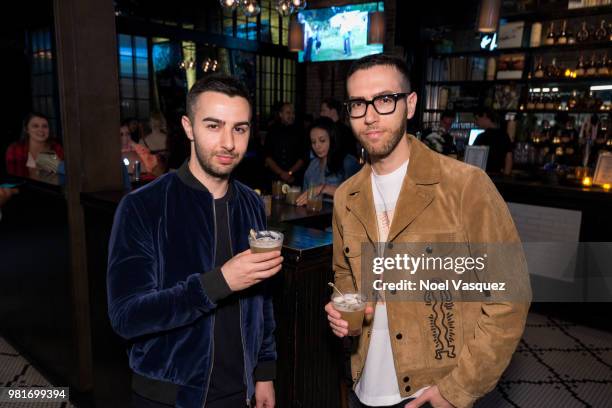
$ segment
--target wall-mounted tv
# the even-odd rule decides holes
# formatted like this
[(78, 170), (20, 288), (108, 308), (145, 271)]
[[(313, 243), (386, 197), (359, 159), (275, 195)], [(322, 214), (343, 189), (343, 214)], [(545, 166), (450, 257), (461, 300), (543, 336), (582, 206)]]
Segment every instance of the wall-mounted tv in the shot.
[(383, 2), (374, 2), (351, 5), (305, 10), (298, 13), (298, 19), (304, 26), (304, 51), (300, 51), (298, 56), (299, 62), (314, 62), (357, 59), (367, 55), (383, 53), (383, 44), (367, 45), (368, 12), (383, 11)]

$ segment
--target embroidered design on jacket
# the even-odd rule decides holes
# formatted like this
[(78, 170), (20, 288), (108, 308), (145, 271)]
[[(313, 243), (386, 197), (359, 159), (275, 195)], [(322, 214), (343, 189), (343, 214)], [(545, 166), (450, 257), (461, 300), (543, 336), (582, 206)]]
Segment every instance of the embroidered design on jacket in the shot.
[[(431, 331), (435, 348), (435, 359), (441, 360), (444, 353), (449, 358), (455, 358), (455, 322), (453, 310), (454, 304), (450, 291), (446, 290), (439, 290), (437, 291), (427, 290), (424, 296), (425, 304), (431, 308), (432, 312), (428, 317)], [(441, 282), (440, 280), (432, 279), (431, 282)]]

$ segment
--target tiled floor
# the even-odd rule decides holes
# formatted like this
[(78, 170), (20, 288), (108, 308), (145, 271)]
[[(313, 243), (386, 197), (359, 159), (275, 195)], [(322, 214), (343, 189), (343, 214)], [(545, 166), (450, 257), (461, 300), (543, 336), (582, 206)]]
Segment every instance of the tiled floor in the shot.
[(541, 315), (531, 313), (528, 318), (527, 326), (524, 335), (508, 368), (503, 375), (495, 390), (482, 399), (476, 406), (501, 408), (512, 407), (561, 407), (565, 408), (582, 407), (612, 407), (612, 333), (588, 328)]
[[(612, 406), (612, 333), (593, 329), (537, 314), (530, 313), (528, 320), (526, 331), (508, 368), (495, 389), (475, 405), (479, 408), (508, 408), (512, 407), (529, 408), (536, 407), (540, 408), (557, 407), (563, 408), (586, 407), (604, 408)], [(0, 386), (48, 386), (51, 384), (5, 341), (0, 336)], [(24, 403), (14, 404), (0, 403), (2, 407), (18, 408), (27, 407), (37, 408), (58, 407), (73, 407), (67, 403)]]
[[(22, 356), (9, 344), (0, 336), (0, 386), (5, 387), (50, 387), (53, 385), (42, 375)], [(0, 402), (0, 407), (13, 408), (62, 408), (73, 407), (75, 406), (67, 402), (15, 402)]]

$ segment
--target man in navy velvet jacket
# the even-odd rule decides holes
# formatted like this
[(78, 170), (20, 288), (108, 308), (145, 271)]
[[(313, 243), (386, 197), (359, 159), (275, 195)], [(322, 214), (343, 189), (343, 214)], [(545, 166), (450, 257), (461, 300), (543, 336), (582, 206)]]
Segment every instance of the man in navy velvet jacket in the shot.
[(246, 152), (250, 131), (251, 109), (247, 88), (232, 77), (212, 75), (196, 83), (187, 96), (187, 114), (181, 121), (191, 144), (191, 158), (175, 173), (168, 174), (126, 196), (118, 207), (109, 245), (108, 284), (109, 315), (113, 329), (130, 342), (129, 359), (133, 374), (134, 406), (164, 406), (222, 408), (248, 406), (254, 395), (257, 408), (274, 408), (275, 347), (273, 306), (266, 279), (277, 273), (282, 267), (281, 251), (259, 254), (251, 253), (248, 242), (249, 229), (263, 230), (267, 226), (262, 200), (250, 189), (229, 176)]

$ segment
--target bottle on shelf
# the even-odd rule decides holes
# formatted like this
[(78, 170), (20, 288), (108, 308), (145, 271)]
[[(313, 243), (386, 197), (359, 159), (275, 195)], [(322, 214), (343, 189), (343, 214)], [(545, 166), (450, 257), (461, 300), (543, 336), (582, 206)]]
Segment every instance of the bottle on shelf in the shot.
[(610, 72), (607, 63), (608, 62), (607, 55), (607, 51), (606, 51), (599, 62), (597, 68), (597, 75), (600, 76), (606, 76), (610, 75)]
[(529, 92), (529, 95), (526, 107), (527, 110), (531, 110), (535, 109), (535, 105), (536, 103), (535, 99), (535, 95), (533, 92)]
[(582, 54), (579, 58), (579, 61), (576, 67), (575, 73), (576, 75), (576, 77), (581, 77), (585, 76), (586, 72), (586, 69), (584, 61), (584, 57)]
[(567, 106), (569, 110), (574, 110), (578, 104), (578, 97), (577, 90), (573, 90), (568, 101)]
[(556, 40), (557, 44), (564, 45), (568, 43), (567, 30), (566, 32), (567, 26), (567, 20), (563, 20), (561, 31)]
[(542, 93), (541, 92), (536, 101), (535, 108), (535, 109), (540, 110), (544, 109), (545, 105), (544, 98)]
[(571, 28), (572, 27), (568, 28), (567, 29), (566, 33), (567, 39), (567, 44), (575, 44), (576, 42), (576, 37)]
[(586, 76), (596, 76), (597, 74), (597, 68), (596, 57), (595, 53), (593, 53), (590, 61), (586, 70)]
[(547, 35), (544, 41), (544, 44), (547, 45), (554, 45), (555, 43), (554, 23), (555, 22), (551, 22), (548, 30)]
[(530, 47), (539, 47), (541, 43), (542, 29), (542, 24), (539, 22), (534, 22), (532, 25), (531, 29), (530, 38)]
[(537, 65), (534, 71), (534, 77), (537, 78), (543, 78), (544, 76), (544, 69), (542, 59), (542, 57), (540, 57)]
[(576, 36), (577, 41), (582, 43), (588, 41), (590, 37), (590, 34), (588, 30), (586, 21), (583, 21), (581, 27)]
[(556, 103), (556, 99), (554, 95), (549, 93), (548, 95), (547, 93), (546, 99), (544, 105), (544, 109), (551, 110), (555, 109)]
[(556, 57), (553, 57), (551, 64), (546, 67), (545, 75), (549, 78), (556, 78), (560, 76), (560, 71), (556, 64)]
[(600, 27), (595, 31), (595, 35), (594, 36), (596, 41), (600, 41), (602, 42), (607, 40), (608, 38), (608, 31), (606, 25), (606, 21), (602, 19), (600, 25)]

